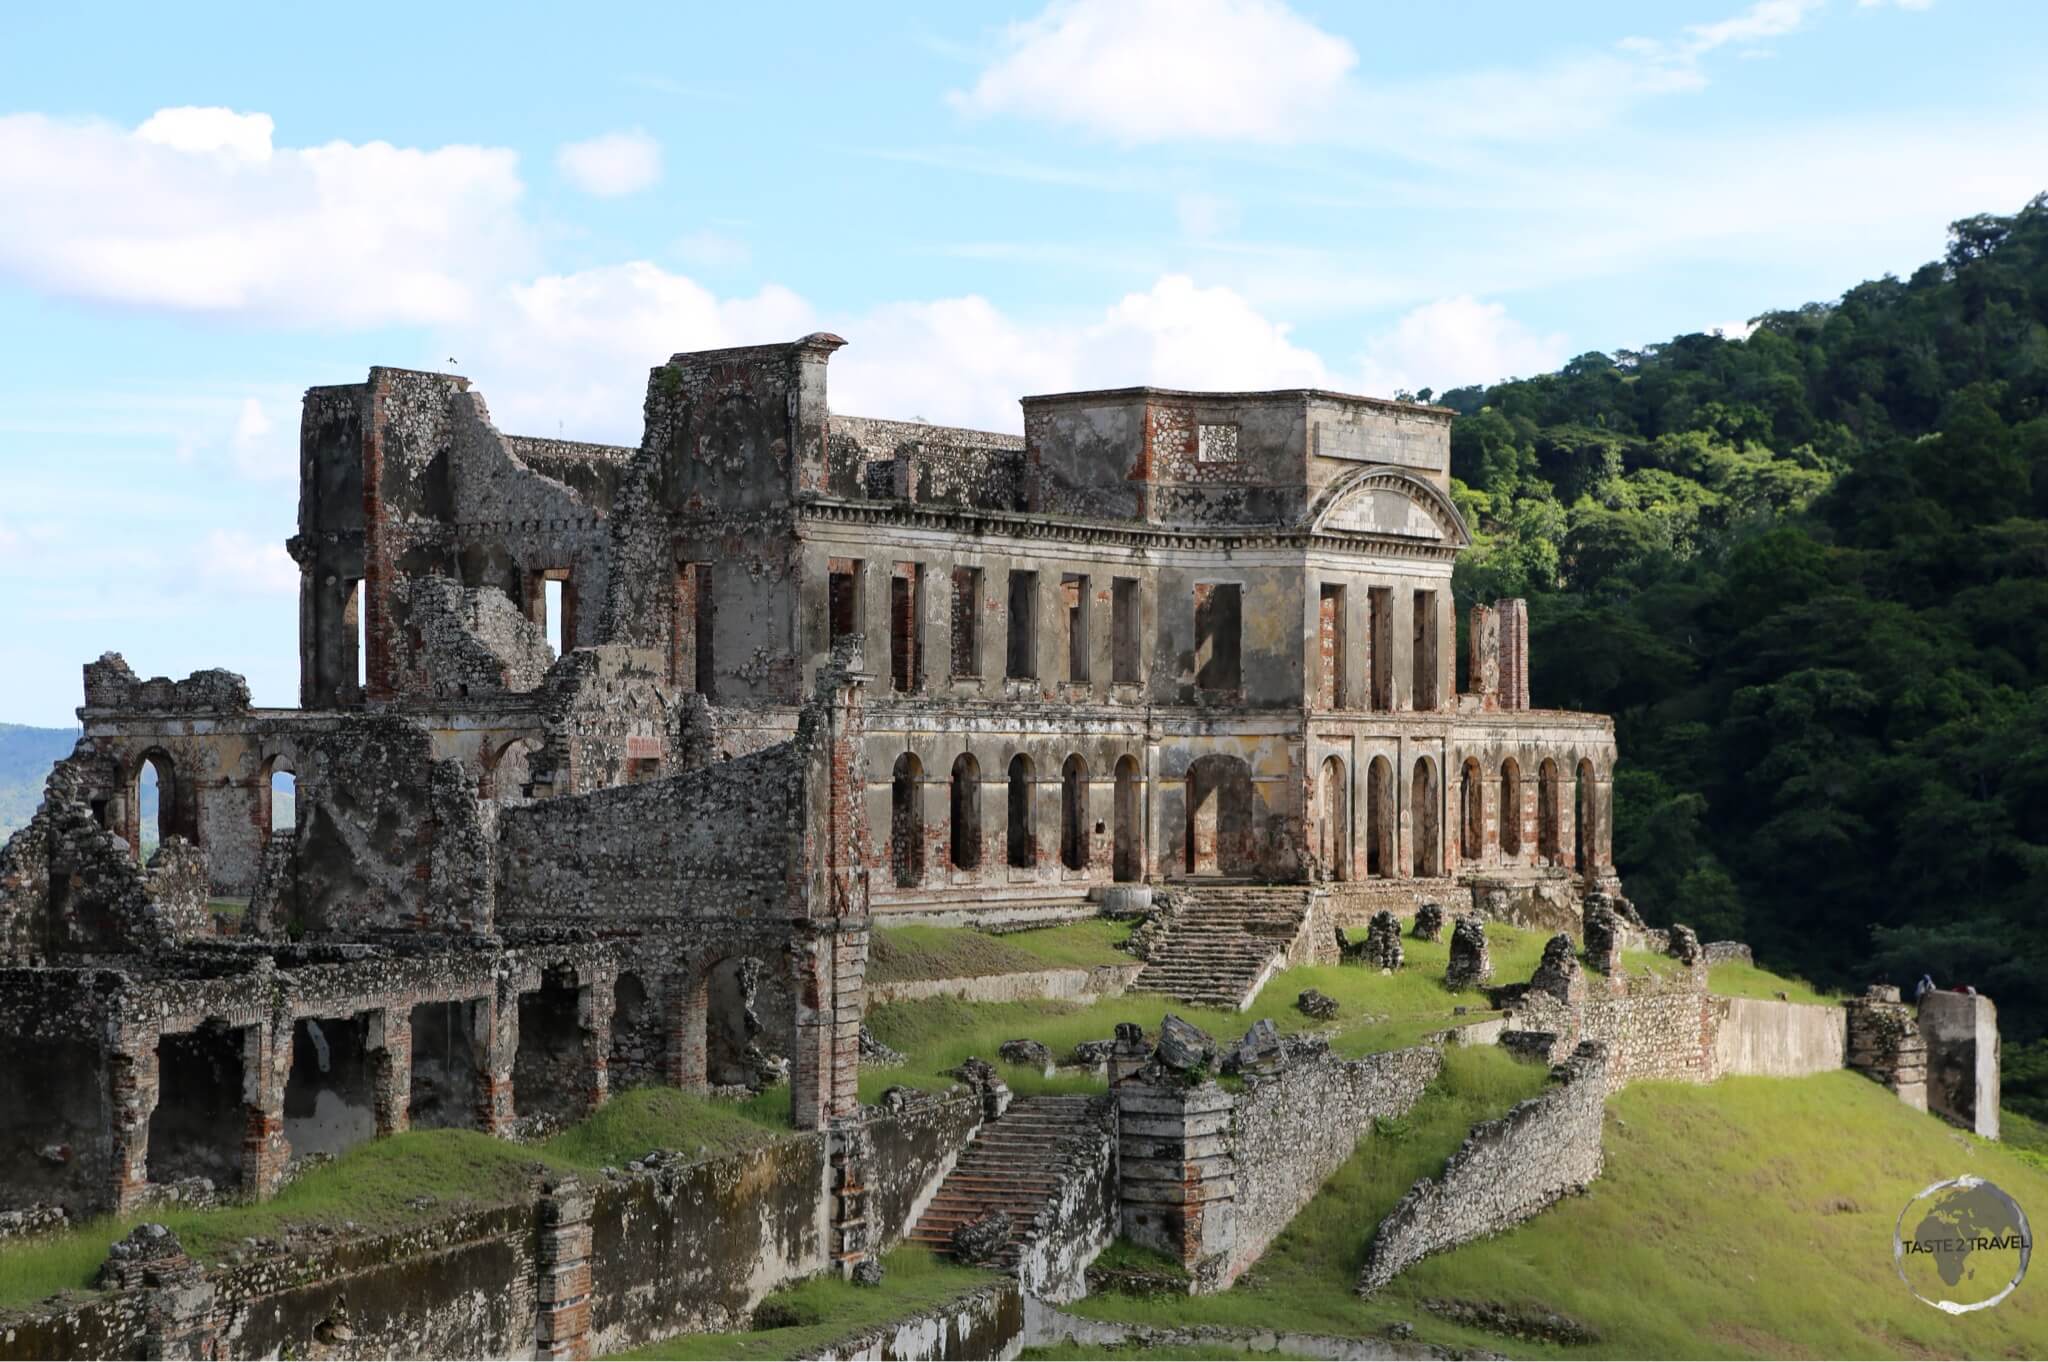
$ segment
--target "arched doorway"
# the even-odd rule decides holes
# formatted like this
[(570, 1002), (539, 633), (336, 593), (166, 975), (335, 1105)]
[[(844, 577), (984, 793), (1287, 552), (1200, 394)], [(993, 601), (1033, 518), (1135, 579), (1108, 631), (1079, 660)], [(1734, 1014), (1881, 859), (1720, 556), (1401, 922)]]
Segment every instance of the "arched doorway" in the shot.
[(980, 815), (980, 773), (978, 763), (971, 753), (962, 753), (952, 766), (950, 797), (950, 861), (955, 868), (972, 870), (980, 866), (982, 852), (982, 835)]
[(1119, 882), (1134, 882), (1143, 879), (1142, 802), (1138, 760), (1127, 753), (1119, 759), (1115, 768), (1114, 803), (1114, 879)]
[(1061, 776), (1061, 857), (1063, 867), (1073, 871), (1086, 870), (1090, 859), (1089, 838), (1089, 781), (1086, 763), (1077, 753), (1069, 756), (1063, 764)]
[(1320, 790), (1321, 813), (1317, 851), (1326, 877), (1336, 880), (1348, 880), (1350, 876), (1350, 834), (1348, 792), (1345, 765), (1341, 758), (1333, 755), (1325, 759), (1321, 767)]
[(1371, 877), (1393, 877), (1396, 873), (1395, 834), (1397, 811), (1393, 766), (1385, 756), (1376, 756), (1368, 767), (1366, 822), (1367, 846), (1367, 874)]
[(1006, 859), (1009, 866), (1020, 869), (1035, 866), (1037, 851), (1035, 829), (1035, 765), (1027, 755), (1018, 752), (1008, 766), (1007, 784)]
[(479, 797), (508, 806), (525, 803), (525, 789), (530, 777), (527, 758), (541, 745), (535, 738), (522, 737), (509, 740), (487, 755), (479, 779)]
[(1590, 761), (1582, 760), (1575, 770), (1574, 808), (1575, 812), (1574, 863), (1581, 873), (1590, 876), (1597, 870), (1599, 857), (1597, 787), (1594, 770)]
[(1477, 864), (1483, 857), (1483, 795), (1481, 771), (1477, 759), (1469, 758), (1461, 766), (1460, 783), (1460, 858), (1464, 863)]
[(922, 883), (924, 871), (923, 768), (914, 753), (903, 752), (894, 763), (891, 791), (891, 861), (897, 887), (915, 887)]
[(1558, 864), (1562, 857), (1560, 812), (1560, 775), (1556, 761), (1546, 758), (1539, 764), (1538, 781), (1538, 855), (1546, 864)]
[(1241, 758), (1218, 754), (1201, 757), (1191, 764), (1187, 779), (1188, 823), (1186, 837), (1186, 864), (1189, 875), (1234, 875), (1252, 873), (1257, 863), (1252, 834), (1252, 791), (1249, 768)]
[(1441, 803), (1436, 768), (1429, 757), (1417, 759), (1413, 774), (1411, 791), (1412, 873), (1416, 878), (1432, 878), (1441, 875), (1440, 831)]
[(1522, 849), (1522, 793), (1519, 767), (1514, 758), (1506, 758), (1502, 764), (1500, 782), (1499, 843), (1504, 857), (1517, 857)]
[(743, 1086), (757, 1091), (788, 1079), (790, 1042), (794, 1024), (794, 1008), (787, 980), (767, 961), (748, 954), (720, 961), (708, 971), (706, 995), (706, 1075), (713, 1087)]

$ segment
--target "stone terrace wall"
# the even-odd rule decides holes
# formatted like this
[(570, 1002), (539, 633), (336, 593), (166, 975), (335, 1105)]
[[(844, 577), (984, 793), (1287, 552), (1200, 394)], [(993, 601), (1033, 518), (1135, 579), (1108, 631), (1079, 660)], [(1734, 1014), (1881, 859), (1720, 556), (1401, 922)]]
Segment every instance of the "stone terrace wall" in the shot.
[(1234, 1238), (1224, 1276), (1226, 1284), (1252, 1265), (1353, 1152), (1375, 1118), (1400, 1116), (1412, 1108), (1441, 1069), (1442, 1052), (1434, 1045), (1422, 1045), (1348, 1061), (1328, 1058), (1296, 1066), (1269, 1078), (1255, 1078), (1236, 1104), (1231, 1131), (1237, 1166)]
[[(734, 1327), (769, 1290), (831, 1267), (827, 1151), (834, 1136), (820, 1132), (787, 1138), (762, 1148), (695, 1163), (663, 1162), (631, 1176), (543, 1190), (508, 1206), (448, 1215), (397, 1234), (332, 1238), (208, 1270), (187, 1265), (176, 1280), (66, 1299), (18, 1312), (0, 1311), (0, 1359), (51, 1357), (293, 1356), (326, 1358), (592, 1356), (689, 1330)], [(974, 1130), (980, 1103), (972, 1097), (939, 1101), (867, 1121), (872, 1177), (898, 1188), (930, 1182)], [(897, 1193), (876, 1210), (882, 1243), (902, 1235), (909, 1198)]]
[(1602, 1042), (1608, 1050), (1604, 1066), (1610, 1091), (1640, 1079), (1664, 1079), (1708, 1083), (1714, 1076), (1715, 1035), (1713, 1002), (1706, 990), (1704, 969), (1653, 982), (1639, 977), (1631, 978), (1627, 997), (1588, 998), (1580, 1039)]
[(1715, 1015), (1714, 1076), (1723, 1074), (1798, 1077), (1845, 1067), (1847, 1014), (1843, 1007), (1740, 998), (1715, 998), (1710, 1001)]
[(1476, 1126), (1436, 1179), (1421, 1179), (1381, 1223), (1370, 1244), (1358, 1284), (1359, 1294), (1370, 1296), (1409, 1265), (1430, 1254), (1501, 1231), (1526, 1220), (1570, 1192), (1581, 1190), (1601, 1173), (1603, 1159), (1602, 1126), (1608, 1082), (1606, 1053), (1599, 1044), (1582, 1044), (1556, 1072), (1557, 1086), (1512, 1108), (1504, 1117)]

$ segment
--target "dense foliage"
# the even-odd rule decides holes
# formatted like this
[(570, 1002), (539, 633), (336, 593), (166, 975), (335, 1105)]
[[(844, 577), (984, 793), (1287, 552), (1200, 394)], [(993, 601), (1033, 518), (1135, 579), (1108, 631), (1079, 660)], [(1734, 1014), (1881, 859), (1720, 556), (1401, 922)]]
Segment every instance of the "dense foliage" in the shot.
[(1630, 894), (1651, 918), (1753, 942), (1762, 960), (1842, 988), (1879, 980), (1972, 984), (2001, 1003), (2010, 1103), (2048, 1116), (2048, 686), (2048, 194), (2011, 217), (1980, 216), (1954, 224), (1944, 260), (1852, 289), (1838, 302), (1763, 315), (1747, 340), (1694, 334), (1636, 352), (1583, 355), (1549, 376), (1451, 392), (1455, 489), (1481, 543), (1458, 577), (1465, 600), (1529, 596), (1536, 702), (1615, 714), (1623, 762), (1615, 788), (1615, 855)]

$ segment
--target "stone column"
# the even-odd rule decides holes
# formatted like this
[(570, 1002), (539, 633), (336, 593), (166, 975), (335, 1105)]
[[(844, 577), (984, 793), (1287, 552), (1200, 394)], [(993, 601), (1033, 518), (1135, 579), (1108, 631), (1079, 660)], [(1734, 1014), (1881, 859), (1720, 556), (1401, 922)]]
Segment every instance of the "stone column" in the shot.
[(1926, 1047), (1911, 1007), (1901, 1002), (1897, 987), (1874, 985), (1861, 997), (1847, 1002), (1847, 1066), (1889, 1087), (1907, 1105), (1921, 1111), (1928, 1110)]
[(873, 1256), (874, 1244), (866, 1214), (868, 1206), (867, 1167), (872, 1151), (866, 1128), (849, 1123), (831, 1133), (829, 1159), (831, 1234), (830, 1251), (834, 1270), (848, 1276), (856, 1264)]
[(290, 1157), (290, 1145), (284, 1134), (284, 1093), (292, 1061), (293, 1019), (288, 1011), (279, 1010), (266, 1020), (243, 1029), (243, 1079), (246, 1116), (242, 1163), (242, 1188), (251, 1199), (260, 1200), (271, 1196), (283, 1182)]
[(158, 1032), (153, 1025), (123, 1024), (108, 1056), (110, 1108), (110, 1183), (106, 1190), (104, 1208), (123, 1215), (140, 1205), (147, 1191), (149, 1127), (159, 1096)]
[(517, 987), (510, 979), (501, 978), (493, 995), (471, 1002), (471, 1025), (477, 1080), (477, 1127), (488, 1134), (510, 1137), (516, 1118), (513, 1072), (519, 1041)]
[(369, 1012), (366, 1042), (368, 1048), (377, 1135), (386, 1136), (408, 1131), (412, 1062), (411, 1011), (401, 1005)]
[(1191, 1272), (1199, 1290), (1221, 1286), (1234, 1243), (1235, 1157), (1230, 1143), (1234, 1098), (1213, 1082), (1188, 1087), (1167, 1076), (1156, 1082), (1142, 1072), (1126, 1078), (1113, 1089), (1118, 1111), (1118, 1172), (1120, 1232), (1134, 1243), (1168, 1254)]
[(591, 1259), (593, 1236), (591, 1223), (594, 1195), (571, 1176), (549, 1184), (538, 1207), (535, 1356), (540, 1359), (587, 1359), (591, 1356), (590, 1329), (592, 1278)]
[(1993, 1001), (1981, 995), (1934, 990), (1920, 1000), (1917, 1025), (1925, 1047), (1927, 1109), (1985, 1138), (2000, 1138), (2000, 1040)]

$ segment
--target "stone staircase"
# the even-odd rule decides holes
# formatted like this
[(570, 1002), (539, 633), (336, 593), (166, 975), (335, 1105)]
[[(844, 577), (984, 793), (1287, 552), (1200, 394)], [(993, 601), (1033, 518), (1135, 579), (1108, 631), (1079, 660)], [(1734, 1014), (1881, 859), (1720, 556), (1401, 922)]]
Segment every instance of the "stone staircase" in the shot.
[(1170, 889), (1177, 908), (1168, 921), (1166, 938), (1153, 944), (1146, 966), (1133, 983), (1133, 990), (1163, 993), (1191, 1006), (1236, 1010), (1248, 1008), (1268, 978), (1279, 970), (1307, 921), (1317, 892), (1314, 886), (1181, 882)]
[(1025, 1245), (1041, 1228), (1053, 1229), (1048, 1213), (1057, 1205), (1063, 1184), (1078, 1171), (1084, 1157), (1074, 1151), (1090, 1128), (1100, 1124), (1099, 1099), (1086, 1095), (1034, 1095), (1013, 1099), (1002, 1118), (986, 1123), (961, 1155), (908, 1236), (908, 1240), (946, 1253), (954, 1230), (994, 1209), (1010, 1214), (1012, 1230), (994, 1265), (1006, 1270), (1016, 1267)]

